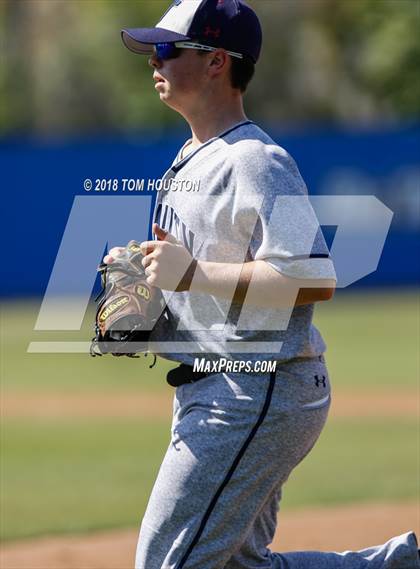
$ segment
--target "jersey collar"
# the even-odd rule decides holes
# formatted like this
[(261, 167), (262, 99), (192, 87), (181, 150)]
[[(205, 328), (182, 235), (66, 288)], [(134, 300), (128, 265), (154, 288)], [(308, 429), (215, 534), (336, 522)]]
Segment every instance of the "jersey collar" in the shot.
[[(255, 124), (250, 120), (246, 120), (230, 128), (219, 135), (210, 139), (199, 147), (194, 151), (190, 153), (184, 158), (179, 161), (172, 166), (171, 169), (174, 173), (178, 173), (191, 159), (214, 142), (225, 137), (232, 132), (242, 127), (251, 124)], [(183, 148), (186, 146), (184, 144)], [(181, 154), (179, 152), (178, 156)]]

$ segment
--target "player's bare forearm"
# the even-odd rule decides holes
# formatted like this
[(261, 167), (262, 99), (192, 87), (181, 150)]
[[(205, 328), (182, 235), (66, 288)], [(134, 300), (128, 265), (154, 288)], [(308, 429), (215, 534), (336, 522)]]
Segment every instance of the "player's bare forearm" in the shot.
[(154, 223), (153, 232), (158, 237), (157, 241), (143, 242), (140, 247), (144, 256), (142, 263), (146, 272), (148, 284), (160, 287), (165, 290), (191, 291), (206, 294), (255, 306), (278, 308), (288, 308), (328, 300), (334, 295), (335, 280), (329, 279), (297, 279), (288, 277), (278, 272), (267, 263), (261, 260), (241, 264), (196, 261), (181, 243), (173, 236)]
[(229, 299), (234, 298), (235, 302), (245, 302), (250, 305), (277, 308), (286, 308), (308, 304), (331, 299), (334, 293), (335, 281), (331, 279), (308, 280), (291, 278), (281, 274), (264, 261), (256, 261), (240, 264), (205, 262), (199, 261), (195, 272), (190, 291), (205, 293), (214, 296)]

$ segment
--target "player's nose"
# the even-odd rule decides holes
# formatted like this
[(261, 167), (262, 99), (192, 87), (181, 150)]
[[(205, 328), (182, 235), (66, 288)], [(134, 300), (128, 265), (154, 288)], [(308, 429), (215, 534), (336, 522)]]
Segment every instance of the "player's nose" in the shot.
[(155, 69), (157, 69), (161, 67), (162, 63), (161, 59), (159, 59), (155, 53), (151, 55), (148, 61), (149, 65)]

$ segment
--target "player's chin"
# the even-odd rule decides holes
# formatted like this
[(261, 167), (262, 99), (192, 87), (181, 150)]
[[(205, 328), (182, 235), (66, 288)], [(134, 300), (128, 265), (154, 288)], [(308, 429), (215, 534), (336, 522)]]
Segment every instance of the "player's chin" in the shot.
[(160, 81), (155, 84), (155, 89), (161, 96), (168, 92), (168, 87), (165, 83), (164, 81)]
[(173, 110), (177, 111), (178, 109), (177, 108), (176, 101), (169, 91), (163, 91), (159, 93), (160, 100), (170, 108)]
[(168, 90), (161, 86), (161, 87), (156, 89), (159, 95), (161, 101), (166, 102), (169, 100), (170, 100), (170, 93)]

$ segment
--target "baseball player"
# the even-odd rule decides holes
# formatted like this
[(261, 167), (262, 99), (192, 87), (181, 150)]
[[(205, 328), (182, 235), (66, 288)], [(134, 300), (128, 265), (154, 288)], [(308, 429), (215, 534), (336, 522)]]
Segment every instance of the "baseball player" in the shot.
[[(325, 343), (312, 322), (314, 303), (332, 298), (335, 281), (334, 269), (294, 160), (243, 113), (243, 96), (260, 55), (263, 34), (256, 13), (241, 0), (175, 0), (155, 28), (123, 29), (123, 42), (132, 52), (148, 55), (156, 90), (162, 102), (183, 116), (193, 132), (163, 179), (165, 190), (158, 193), (153, 225), (154, 241), (141, 243), (148, 283), (162, 288), (169, 310), (168, 317), (161, 318), (153, 333), (158, 352), (181, 365), (168, 374), (168, 382), (176, 387), (171, 437), (141, 525), (136, 558), (136, 569), (327, 569), (331, 568), (412, 569), (420, 567), (415, 536), (411, 531), (382, 545), (357, 552), (335, 553), (308, 552), (274, 553), (267, 549), (275, 534), (277, 512), (283, 486), (295, 466), (311, 451), (324, 426), (330, 404), (330, 385), (324, 357)], [(104, 260), (110, 264), (120, 251), (115, 247)], [(275, 362), (276, 370), (263, 367), (267, 362)], [(195, 192), (182, 191), (195, 186)]]

